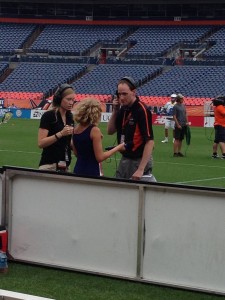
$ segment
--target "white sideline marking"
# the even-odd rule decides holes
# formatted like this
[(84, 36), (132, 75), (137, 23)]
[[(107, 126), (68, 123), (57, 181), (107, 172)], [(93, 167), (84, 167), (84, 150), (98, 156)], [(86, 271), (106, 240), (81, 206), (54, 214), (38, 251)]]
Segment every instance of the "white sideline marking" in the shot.
[(204, 165), (188, 164), (181, 163), (165, 162), (160, 162), (153, 160), (153, 169), (154, 167), (154, 163), (161, 164), (170, 164), (174, 165), (174, 164), (178, 165), (187, 166), (204, 167), (211, 168), (218, 168), (216, 169), (221, 168), (221, 169), (225, 168), (225, 164), (224, 166), (219, 166), (213, 165), (215, 166)]
[(215, 178), (201, 179), (188, 181), (178, 182), (175, 183), (177, 184), (181, 184), (193, 182), (200, 182), (207, 181), (216, 180), (225, 179), (225, 177), (217, 177), (219, 178)]
[(20, 153), (35, 154), (40, 154), (40, 152), (34, 152), (24, 151), (14, 150), (10, 150), (4, 149), (6, 150), (0, 150), (0, 152), (7, 152), (16, 153)]
[(41, 297), (25, 294), (14, 292), (13, 292), (6, 290), (0, 290), (0, 295), (1, 299), (10, 300), (14, 300), (12, 299), (19, 300), (55, 300), (51, 298), (47, 298)]

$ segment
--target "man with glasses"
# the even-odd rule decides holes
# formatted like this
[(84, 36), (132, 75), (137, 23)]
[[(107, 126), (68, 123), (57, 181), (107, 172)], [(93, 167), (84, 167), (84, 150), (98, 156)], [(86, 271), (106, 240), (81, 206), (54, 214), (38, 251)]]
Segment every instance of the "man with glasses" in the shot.
[(116, 172), (116, 178), (126, 179), (141, 180), (154, 181), (156, 181), (154, 177), (151, 173), (152, 169), (152, 153), (154, 145), (154, 139), (152, 125), (152, 117), (151, 112), (148, 108), (136, 95), (136, 84), (132, 77), (123, 77), (118, 83), (116, 96), (113, 100), (113, 109), (112, 114), (108, 123), (108, 134), (112, 135), (117, 131), (117, 143), (125, 142), (126, 150), (121, 153), (122, 157)]

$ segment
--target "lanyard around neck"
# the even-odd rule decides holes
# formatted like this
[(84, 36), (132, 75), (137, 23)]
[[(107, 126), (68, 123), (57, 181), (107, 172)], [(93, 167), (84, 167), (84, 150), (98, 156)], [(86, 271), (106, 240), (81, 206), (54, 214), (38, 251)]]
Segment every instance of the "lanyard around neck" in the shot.
[(127, 111), (124, 112), (124, 113), (122, 125), (122, 132), (124, 132), (124, 129), (126, 125), (129, 121), (131, 116), (131, 112), (128, 113), (128, 115), (127, 115)]

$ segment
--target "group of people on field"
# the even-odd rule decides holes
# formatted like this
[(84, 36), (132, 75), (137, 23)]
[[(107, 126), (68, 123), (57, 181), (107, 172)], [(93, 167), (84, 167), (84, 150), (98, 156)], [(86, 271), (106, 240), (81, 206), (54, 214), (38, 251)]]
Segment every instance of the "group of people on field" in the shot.
[[(173, 139), (174, 157), (183, 157), (184, 155), (180, 152), (182, 145), (182, 141), (185, 135), (187, 136), (189, 134), (188, 127), (188, 122), (186, 110), (184, 105), (180, 105), (183, 103), (183, 95), (179, 94), (172, 93), (169, 100), (159, 112), (159, 114), (163, 114), (166, 116), (165, 125), (165, 137), (162, 143), (168, 143), (169, 139), (168, 134), (169, 127), (173, 130)], [(219, 96), (212, 101), (214, 110), (214, 122), (215, 136), (213, 145), (213, 149), (212, 158), (216, 159), (218, 158), (225, 159), (225, 97)], [(221, 156), (219, 156), (218, 152), (218, 148), (220, 148)]]
[[(38, 137), (38, 146), (43, 149), (39, 166), (39, 170), (68, 170), (71, 162), (71, 153), (73, 152), (77, 158), (73, 172), (77, 175), (96, 177), (101, 176), (102, 172), (101, 167), (102, 162), (117, 152), (121, 152), (121, 159), (116, 172), (116, 178), (138, 180), (157, 181), (152, 174), (152, 155), (154, 147), (154, 137), (152, 125), (152, 115), (151, 111), (139, 98), (136, 93), (136, 84), (133, 78), (129, 77), (123, 77), (118, 81), (116, 94), (112, 100), (112, 113), (108, 123), (107, 130), (109, 135), (116, 133), (117, 137), (117, 145), (106, 151), (103, 151), (102, 139), (103, 135), (98, 125), (101, 119), (101, 115), (102, 111), (100, 102), (93, 98), (86, 98), (76, 105), (74, 116), (72, 113), (75, 97), (75, 92), (72, 86), (68, 84), (62, 84), (53, 96), (52, 108), (43, 114), (40, 123)], [(183, 153), (181, 152), (182, 142), (187, 132), (188, 120), (185, 106), (183, 102), (185, 98), (180, 94), (172, 94), (171, 99), (163, 108), (160, 112), (166, 115), (165, 130), (165, 139), (161, 142), (168, 143), (168, 129), (173, 128), (173, 139), (174, 157), (184, 157)], [(215, 142), (221, 143), (221, 138), (219, 133)]]
[(111, 117), (108, 124), (108, 134), (112, 134), (117, 133), (117, 139), (118, 145), (107, 151), (103, 151), (102, 140), (103, 136), (98, 126), (101, 119), (101, 105), (96, 99), (90, 98), (85, 99), (76, 105), (74, 117), (71, 111), (73, 107), (75, 96), (75, 92), (72, 86), (68, 84), (61, 85), (54, 95), (52, 103), (53, 109), (49, 110), (43, 114), (40, 123), (38, 137), (38, 146), (43, 149), (39, 166), (40, 170), (56, 170), (61, 169), (63, 163), (66, 170), (69, 169), (71, 161), (71, 149), (77, 158), (73, 172), (78, 175), (89, 176), (101, 176), (101, 163), (115, 153), (119, 151), (122, 155), (120, 163), (116, 172), (116, 177), (120, 178), (138, 180), (148, 177), (148, 181), (156, 181), (152, 173), (152, 154), (154, 146), (154, 138), (152, 126), (152, 117), (151, 112), (145, 104), (141, 102), (136, 93), (136, 85), (132, 77), (124, 77), (118, 82), (117, 91), (112, 103), (113, 109)]

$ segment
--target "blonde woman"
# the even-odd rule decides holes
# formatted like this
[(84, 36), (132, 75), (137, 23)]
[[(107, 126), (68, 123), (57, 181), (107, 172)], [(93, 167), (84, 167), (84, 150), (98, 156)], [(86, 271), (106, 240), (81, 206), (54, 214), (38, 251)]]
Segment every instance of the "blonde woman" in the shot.
[(125, 149), (124, 143), (118, 145), (112, 149), (106, 152), (103, 152), (102, 140), (103, 136), (98, 126), (101, 118), (101, 111), (102, 113), (101, 105), (96, 99), (90, 98), (86, 98), (79, 103), (76, 107), (75, 112), (74, 119), (77, 124), (74, 129), (74, 133), (72, 139), (72, 146), (74, 153), (77, 157), (77, 160), (74, 169), (74, 173), (78, 175), (97, 177), (100, 176), (100, 172), (99, 163), (105, 160), (118, 151), (124, 151)]

